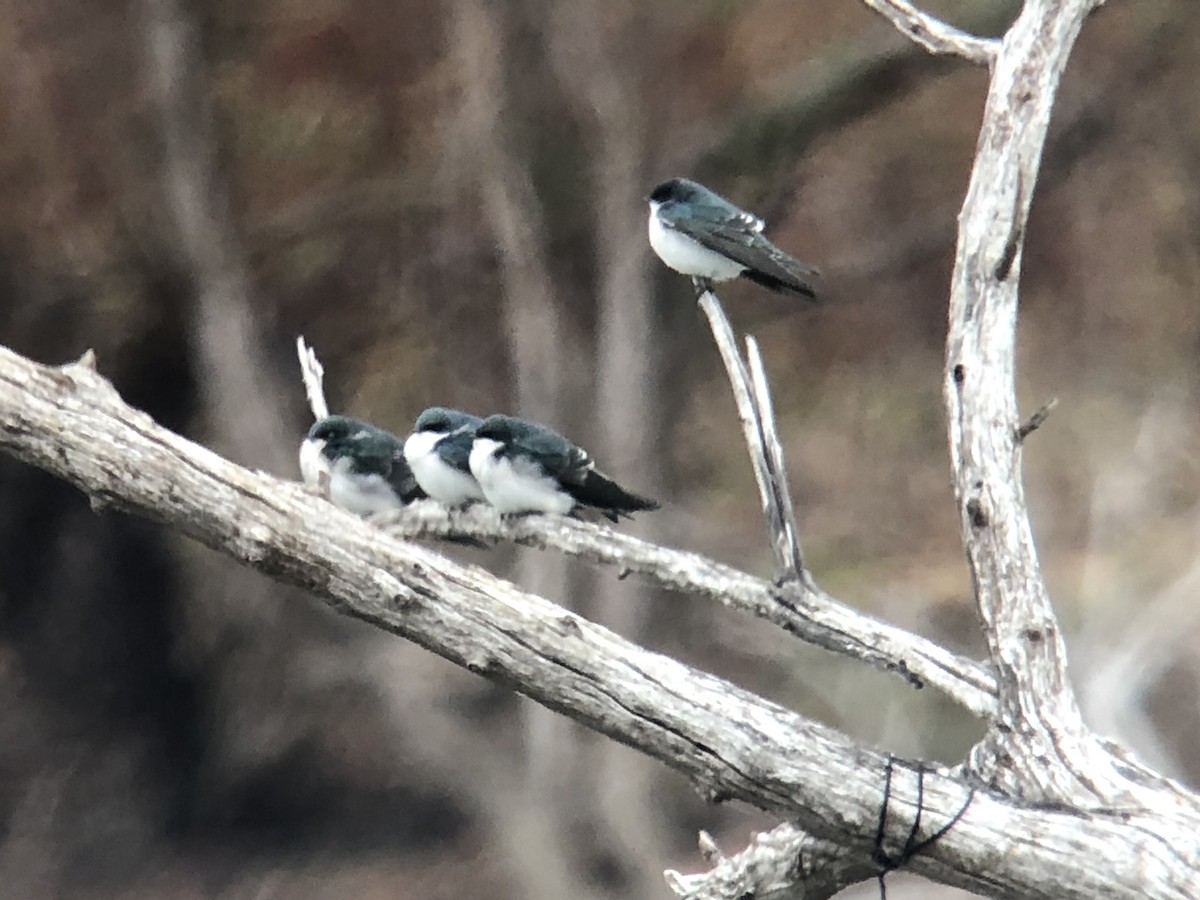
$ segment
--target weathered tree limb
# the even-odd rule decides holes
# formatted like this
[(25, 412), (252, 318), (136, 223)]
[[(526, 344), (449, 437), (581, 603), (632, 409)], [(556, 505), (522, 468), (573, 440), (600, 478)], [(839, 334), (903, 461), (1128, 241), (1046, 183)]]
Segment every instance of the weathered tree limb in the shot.
[(771, 478), (771, 486), (780, 510), (780, 534), (774, 539), (779, 543), (786, 546), (791, 556), (790, 566), (798, 570), (798, 580), (811, 583), (810, 572), (803, 563), (803, 556), (799, 544), (799, 531), (787, 476), (783, 447), (778, 435), (768, 381), (756, 339), (749, 335), (746, 339), (746, 356), (749, 369), (751, 392), (758, 417), (762, 444)]
[[(461, 566), (426, 548), (397, 540), (290, 483), (242, 468), (156, 425), (150, 418), (123, 403), (110, 384), (87, 365), (46, 368), (0, 347), (0, 449), (73, 482), (95, 503), (153, 518), (282, 581), (310, 589), (336, 610), (402, 636), (460, 665), (505, 683), (540, 702), (670, 765), (689, 777), (711, 800), (739, 799), (794, 821), (806, 831), (864, 859), (872, 853), (886, 759), (839, 734), (712, 676), (646, 650), (480, 569)], [(1053, 897), (1191, 897), (1200, 892), (1200, 808), (1194, 798), (1164, 783), (1143, 785), (1154, 806), (1111, 811), (1028, 807), (972, 788), (944, 771), (924, 774), (921, 836), (925, 838), (971, 803), (954, 829), (909, 863), (909, 869), (937, 880), (996, 896)], [(888, 812), (890, 841), (903, 840), (917, 815), (917, 773), (912, 766), (897, 763)]]
[[(1094, 0), (1029, 0), (1001, 45), (978, 46), (975, 60), (992, 63), (992, 77), (978, 150), (961, 216), (950, 303), (945, 392), (956, 497), (960, 508), (962, 537), (992, 658), (1000, 670), (1000, 709), (984, 741), (971, 753), (969, 768), (1006, 795), (1087, 812), (1106, 805), (1118, 817), (1134, 807), (1156, 811), (1160, 829), (1196, 803), (1195, 797), (1128, 758), (1124, 751), (1096, 737), (1083, 723), (1067, 673), (1064, 643), (1038, 565), (1022, 489), (1020, 462), (1023, 433), (1015, 396), (1015, 337), (1017, 290), (1024, 231), (1058, 82), (1084, 18), (1099, 3)], [(777, 896), (806, 897), (804, 879), (790, 872), (808, 835), (798, 834), (778, 844), (757, 846), (676, 888), (677, 893), (695, 900), (737, 897), (765, 886)], [(949, 44), (931, 45), (929, 20), (913, 23), (918, 12), (903, 2), (864, 0), (929, 50), (974, 57)], [(1199, 880), (1200, 853), (1194, 839), (1173, 851), (1184, 880)], [(1110, 884), (1097, 895), (1112, 896), (1119, 888)], [(767, 882), (750, 880), (765, 870)]]
[(777, 439), (771, 448), (770, 439), (774, 437), (774, 426), (771, 420), (769, 437), (763, 422), (769, 417), (769, 396), (766, 392), (765, 380), (761, 386), (768, 413), (765, 417), (756, 384), (739, 351), (733, 329), (715, 295), (710, 291), (704, 291), (698, 302), (708, 321), (732, 387), (736, 406), (751, 459), (773, 553), (776, 585), (808, 583), (799, 544), (794, 515)]
[(863, 0), (868, 6), (890, 20), (899, 31), (930, 52), (939, 55), (956, 55), (974, 63), (989, 64), (996, 58), (1000, 44), (999, 40), (980, 38), (953, 27), (926, 13), (904, 0)]
[(986, 737), (970, 756), (973, 769), (986, 781), (1003, 785), (1006, 792), (1038, 802), (1070, 802), (1086, 805), (1120, 802), (1130, 789), (1127, 779), (1084, 724), (1067, 673), (1065, 646), (1039, 566), (1022, 486), (1020, 419), (1015, 393), (1015, 352), (1018, 287), (1025, 228), (1056, 91), (1076, 36), (1097, 0), (1030, 0), (1007, 34), (994, 66), (977, 153), (962, 211), (951, 292), (944, 387), (955, 492), (959, 507), (962, 539), (991, 656), (1000, 676), (1000, 711)]
[[(986, 668), (927, 640), (854, 611), (822, 591), (804, 567), (799, 580), (783, 589), (697, 554), (664, 548), (627, 534), (574, 519), (535, 516), (506, 520), (482, 504), (467, 510), (451, 510), (434, 503), (422, 503), (375, 519), (375, 524), (400, 538), (473, 536), (482, 540), (499, 539), (544, 549), (553, 548), (572, 556), (619, 567), (622, 573), (643, 574), (664, 588), (707, 597), (729, 608), (751, 613), (817, 646), (867, 663), (883, 671), (896, 674), (918, 687), (933, 686), (977, 716), (990, 716), (994, 711), (995, 681)], [(797, 532), (765, 374), (754, 338), (747, 338), (750, 372), (738, 353), (732, 329), (716, 297), (709, 292), (701, 303), (709, 317), (740, 406), (747, 418), (746, 432), (752, 460), (765, 479), (761, 484), (769, 529), (777, 529), (772, 542), (783, 551)], [(322, 383), (323, 369), (313, 349), (297, 337), (297, 351), (303, 380), (312, 410), (326, 409)]]
[[(930, 675), (959, 702), (978, 715), (991, 715), (991, 699), (964, 689), (963, 680), (986, 690), (985, 671), (954, 662), (955, 684), (946, 684), (944, 662), (934, 662), (933, 656), (942, 657), (945, 651), (916, 639), (922, 646), (918, 653), (910, 655), (877, 654), (883, 642), (900, 649), (874, 628), (868, 640), (862, 643), (847, 630), (847, 609), (822, 591), (803, 562), (794, 508), (789, 489), (782, 446), (778, 438), (766, 375), (755, 338), (747, 337), (747, 358), (740, 355), (732, 327), (713, 291), (704, 291), (697, 302), (708, 320), (729, 379), (755, 475), (775, 563), (775, 581), (766, 606), (754, 603), (741, 606), (814, 644), (869, 662), (886, 671), (893, 671), (920, 687)], [(656, 565), (647, 570), (638, 570), (629, 559), (619, 563), (630, 570), (643, 571), (665, 586), (705, 594), (725, 604), (740, 603), (744, 595), (722, 587), (714, 591), (661, 580), (665, 570)], [(605, 558), (592, 556), (599, 561), (615, 561), (608, 555), (629, 538), (617, 534), (593, 549)], [(629, 547), (637, 557), (656, 556), (659, 549), (646, 545)], [(697, 556), (699, 566), (689, 565), (691, 571), (703, 570), (713, 563)], [(850, 620), (861, 620), (858, 613), (850, 613)], [(721, 572), (722, 579), (734, 571)]]
[(755, 615), (816, 646), (869, 663), (879, 669), (936, 688), (977, 716), (990, 716), (994, 710), (994, 679), (984, 666), (958, 656), (932, 642), (854, 611), (815, 586), (803, 586), (783, 603), (779, 602), (780, 590), (768, 582), (697, 554), (665, 548), (609, 528), (568, 518), (533, 516), (504, 519), (482, 504), (466, 510), (448, 510), (434, 503), (421, 503), (376, 519), (380, 528), (398, 537), (468, 536), (483, 540), (504, 540), (559, 551), (575, 557), (617, 567), (621, 572), (643, 575), (665, 588), (712, 599), (727, 607)]

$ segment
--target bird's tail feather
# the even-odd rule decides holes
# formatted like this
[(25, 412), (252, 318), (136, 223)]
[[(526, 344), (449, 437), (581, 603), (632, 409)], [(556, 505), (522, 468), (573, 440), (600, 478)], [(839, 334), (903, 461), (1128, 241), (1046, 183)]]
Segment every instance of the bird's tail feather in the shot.
[(600, 472), (591, 469), (581, 484), (570, 489), (570, 493), (577, 503), (595, 508), (615, 523), (623, 515), (629, 515), (635, 512), (653, 510), (659, 508), (659, 502), (629, 492)]
[(747, 269), (743, 271), (742, 276), (774, 291), (791, 293), (816, 302), (821, 281), (820, 272), (780, 251), (771, 254), (772, 266), (759, 269)]

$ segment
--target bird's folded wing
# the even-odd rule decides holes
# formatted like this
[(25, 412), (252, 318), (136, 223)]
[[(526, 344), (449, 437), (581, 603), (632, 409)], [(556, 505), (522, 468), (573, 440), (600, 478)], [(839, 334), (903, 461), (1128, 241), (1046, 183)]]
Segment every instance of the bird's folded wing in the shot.
[(695, 240), (703, 246), (739, 263), (752, 272), (767, 276), (767, 280), (780, 282), (803, 294), (815, 297), (821, 280), (818, 270), (786, 254), (760, 233), (760, 229), (741, 216), (710, 215), (665, 222), (669, 227)]
[(470, 431), (461, 431), (452, 433), (439, 442), (436, 447), (436, 454), (446, 463), (458, 471), (470, 474), (469, 459), (475, 435)]
[(428, 496), (418, 485), (401, 449), (393, 453), (390, 459), (390, 468), (384, 475), (390, 485), (402, 502), (407, 504)]
[(592, 463), (587, 453), (561, 436), (548, 430), (539, 430), (515, 435), (510, 439), (502, 453), (510, 457), (521, 457), (535, 461), (545, 473), (565, 482), (580, 480)]

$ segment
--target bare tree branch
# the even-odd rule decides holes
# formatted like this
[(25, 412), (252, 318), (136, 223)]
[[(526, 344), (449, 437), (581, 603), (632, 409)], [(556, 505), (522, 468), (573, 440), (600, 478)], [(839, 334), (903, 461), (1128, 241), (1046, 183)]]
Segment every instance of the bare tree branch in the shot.
[(746, 340), (748, 362), (751, 379), (751, 388), (768, 469), (771, 475), (770, 483), (779, 517), (779, 534), (776, 540), (785, 547), (789, 555), (789, 569), (795, 569), (798, 581), (812, 582), (804, 565), (799, 543), (799, 533), (789, 487), (782, 445), (778, 436), (768, 382), (757, 342), (753, 337), (749, 336)]
[(868, 6), (888, 19), (902, 33), (931, 53), (939, 55), (956, 55), (974, 63), (990, 65), (999, 51), (1000, 42), (995, 39), (980, 38), (957, 29), (926, 13), (905, 0), (863, 0)]
[(1058, 398), (1053, 398), (1040, 407), (1023, 423), (1017, 428), (1017, 443), (1022, 443), (1034, 432), (1044, 424), (1058, 404)]
[(1093, 0), (1030, 0), (1008, 33), (994, 65), (977, 153), (962, 211), (951, 291), (944, 389), (955, 492), (959, 504), (962, 541), (972, 574), (990, 653), (1000, 679), (1000, 711), (983, 743), (972, 752), (971, 763), (985, 781), (1001, 781), (1008, 793), (1041, 802), (1111, 803), (1128, 783), (1083, 723), (1067, 671), (1065, 646), (1039, 566), (1021, 480), (1020, 418), (1015, 395), (1015, 351), (1018, 290), (1024, 233), (1054, 98), (1066, 61)]
[(323, 419), (329, 415), (329, 410), (324, 393), (323, 386), (324, 370), (313, 348), (307, 345), (302, 335), (296, 338), (296, 348), (306, 396), (315, 420)]
[[(1037, 562), (1020, 477), (1021, 443), (1050, 411), (1043, 407), (1024, 428), (1017, 415), (1014, 372), (1017, 290), (1025, 225), (1057, 85), (1085, 15), (1098, 4), (1093, 0), (1030, 0), (1002, 44), (980, 41), (960, 35), (938, 32), (939, 24), (903, 2), (865, 0), (932, 52), (951, 52), (994, 64), (987, 106), (970, 187), (962, 210), (950, 308), (945, 390), (956, 495), (960, 505), (962, 536), (990, 649), (1000, 675), (1000, 711), (984, 741), (971, 754), (970, 767), (1008, 795), (1083, 809), (1098, 805), (1150, 801), (1143, 791), (1180, 790), (1090, 732), (1083, 724), (1067, 675), (1064, 645)], [(712, 873), (689, 880), (667, 877), (680, 897), (728, 900), (738, 896), (808, 897), (806, 879), (790, 873), (810, 836), (797, 832), (781, 847), (753, 846), (740, 856), (721, 861)], [(1186, 864), (1195, 869), (1194, 853)]]
[(790, 824), (783, 824), (769, 832), (756, 835), (747, 848), (735, 856), (716, 859), (714, 867), (705, 873), (685, 875), (673, 870), (665, 872), (668, 886), (683, 900), (728, 900), (732, 898), (752, 897), (756, 900), (823, 900), (836, 894), (844, 888), (873, 876), (877, 870), (873, 864), (835, 844), (812, 837)]
[[(899, 650), (877, 629), (883, 625), (861, 629), (844, 616), (848, 609), (823, 592), (803, 564), (795, 515), (787, 480), (782, 447), (777, 435), (766, 376), (755, 339), (747, 338), (749, 364), (739, 355), (732, 327), (714, 293), (706, 290), (698, 301), (707, 318), (730, 381), (756, 477), (775, 560), (775, 583), (767, 607), (750, 604), (752, 612), (819, 646), (858, 658), (901, 676), (920, 688), (928, 677), (941, 684), (958, 702), (977, 714), (991, 715), (991, 700), (963, 687), (966, 680), (987, 690), (982, 669), (970, 674), (956, 663), (956, 677), (948, 684), (942, 662), (934, 663), (925, 646), (915, 655), (897, 656), (878, 652), (884, 642)], [(709, 594), (727, 605), (733, 593), (723, 588)], [(617, 534), (614, 541), (599, 545), (601, 554), (629, 538)], [(653, 565), (645, 574), (661, 580), (662, 570)], [(621, 564), (630, 570), (636, 570), (628, 560)], [(856, 612), (849, 619), (860, 619)]]
[(714, 293), (705, 290), (699, 299), (699, 305), (707, 318), (730, 381), (739, 417), (753, 465), (773, 553), (776, 585), (797, 584), (807, 580), (796, 533), (794, 517), (781, 458), (775, 459), (768, 450), (763, 411), (758, 402), (754, 383), (746, 364), (739, 353), (733, 329)]
[[(110, 384), (88, 366), (43, 367), (0, 347), (0, 449), (68, 480), (104, 505), (150, 517), (278, 579), (311, 590), (340, 612), (397, 634), (479, 674), (504, 682), (541, 703), (675, 767), (712, 800), (739, 799), (794, 821), (806, 832), (867, 858), (872, 854), (886, 760), (882, 755), (720, 679), (640, 647), (474, 566), (464, 567), (432, 551), (391, 537), (290, 483), (242, 468), (163, 428), (123, 403)], [(948, 773), (896, 764), (887, 816), (893, 839), (908, 834), (920, 809), (924, 838), (969, 806), (952, 831), (908, 863), (913, 872), (989, 895), (1058, 898), (1193, 897), (1200, 893), (1200, 802), (1165, 779), (1138, 777), (1128, 783), (1130, 804), (1118, 811), (1032, 806), (973, 789)]]
[(537, 516), (503, 518), (482, 504), (464, 511), (447, 509), (433, 503), (420, 503), (379, 518), (376, 524), (393, 535), (408, 537), (470, 536), (480, 539), (499, 539), (542, 548), (552, 548), (576, 557), (618, 567), (621, 572), (645, 575), (662, 587), (712, 599), (729, 608), (753, 614), (816, 646), (865, 662), (919, 684), (935, 687), (975, 715), (990, 716), (994, 710), (994, 679), (984, 666), (957, 656), (930, 641), (875, 620), (843, 605), (815, 586), (800, 586), (800, 603), (781, 604), (778, 589), (770, 583), (697, 554), (661, 547), (606, 527), (569, 518)]

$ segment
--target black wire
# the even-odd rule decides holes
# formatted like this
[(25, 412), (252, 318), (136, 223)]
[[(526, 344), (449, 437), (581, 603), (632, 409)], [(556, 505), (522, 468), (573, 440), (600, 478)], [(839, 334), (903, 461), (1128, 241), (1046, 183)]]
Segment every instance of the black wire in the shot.
[(941, 828), (924, 841), (916, 841), (921, 827), (924, 798), (924, 778), (927, 771), (923, 762), (916, 763), (917, 781), (917, 808), (914, 821), (900, 853), (894, 857), (888, 854), (884, 846), (888, 808), (890, 804), (895, 757), (888, 753), (886, 759), (883, 795), (872, 860), (880, 867), (877, 877), (880, 889), (880, 900), (887, 900), (886, 875), (905, 866), (913, 857), (922, 852), (946, 835), (965, 815), (975, 796), (975, 788), (971, 787), (967, 798), (960, 810)]

